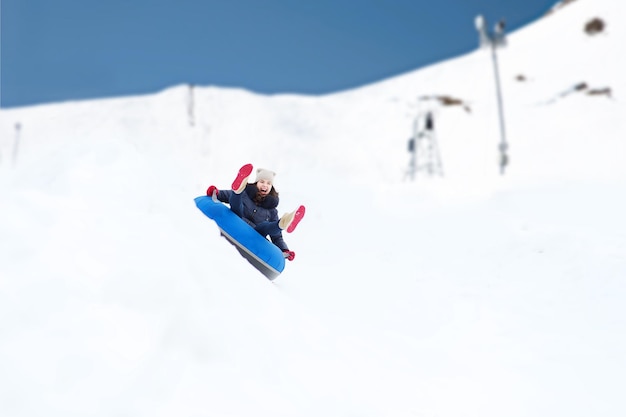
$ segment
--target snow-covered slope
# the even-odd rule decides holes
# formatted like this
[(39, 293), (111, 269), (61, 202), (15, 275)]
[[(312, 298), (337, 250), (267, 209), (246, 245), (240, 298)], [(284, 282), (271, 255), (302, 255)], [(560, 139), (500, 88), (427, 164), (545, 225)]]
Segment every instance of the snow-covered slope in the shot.
[[(289, 95), (263, 96), (234, 88), (177, 86), (154, 95), (64, 103), (0, 111), (0, 412), (1, 416), (168, 415), (229, 416), (622, 416), (626, 368), (626, 287), (626, 210), (625, 57), (624, 6), (617, 0), (576, 0), (508, 37), (508, 48), (498, 50), (511, 163), (502, 177), (497, 163), (499, 135), (491, 53), (481, 50), (361, 88), (318, 97)], [(272, 284), (243, 260), (192, 203), (211, 184), (227, 188), (240, 165), (247, 162), (276, 170), (283, 212), (305, 203), (308, 216), (286, 240), (298, 255)], [(416, 115), (433, 110), (445, 177), (407, 180), (408, 142)], [(605, 30), (591, 37), (583, 29), (593, 17), (605, 21)], [(436, 97), (457, 98), (463, 105), (439, 105)]]

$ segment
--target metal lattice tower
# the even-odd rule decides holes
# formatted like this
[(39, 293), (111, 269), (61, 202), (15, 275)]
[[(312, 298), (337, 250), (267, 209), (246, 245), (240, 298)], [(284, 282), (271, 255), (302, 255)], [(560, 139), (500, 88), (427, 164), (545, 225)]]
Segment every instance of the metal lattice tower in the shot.
[(411, 159), (409, 165), (408, 174), (413, 181), (420, 172), (430, 177), (437, 176), (443, 176), (443, 168), (435, 131), (433, 113), (430, 111), (419, 114), (414, 120), (413, 135), (410, 139), (408, 149), (411, 154)]

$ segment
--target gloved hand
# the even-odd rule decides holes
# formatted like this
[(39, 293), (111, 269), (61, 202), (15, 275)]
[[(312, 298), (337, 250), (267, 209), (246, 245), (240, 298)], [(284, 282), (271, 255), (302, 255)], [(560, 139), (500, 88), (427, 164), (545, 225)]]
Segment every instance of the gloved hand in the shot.
[(211, 197), (213, 194), (213, 192), (215, 192), (217, 196), (218, 190), (216, 186), (212, 185), (208, 187), (207, 192), (207, 196)]
[(285, 249), (284, 251), (283, 249), (283, 254), (286, 259), (290, 261), (293, 261), (295, 257), (295, 252), (291, 251), (287, 249)]

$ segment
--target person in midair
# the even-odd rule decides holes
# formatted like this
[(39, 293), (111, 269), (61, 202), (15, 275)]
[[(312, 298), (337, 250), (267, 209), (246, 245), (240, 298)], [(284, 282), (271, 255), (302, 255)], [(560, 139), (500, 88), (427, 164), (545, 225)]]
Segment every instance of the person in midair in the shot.
[(295, 252), (290, 250), (283, 238), (282, 231), (292, 233), (305, 214), (305, 207), (301, 206), (293, 212), (287, 213), (279, 218), (277, 208), (279, 201), (279, 194), (274, 185), (275, 172), (262, 168), (256, 169), (256, 180), (252, 183), (247, 182), (253, 170), (252, 164), (247, 164), (241, 167), (232, 185), (230, 190), (221, 190), (212, 184), (207, 190), (207, 195), (229, 204), (232, 211), (264, 237), (269, 236), (270, 240), (282, 251), (285, 258), (292, 262), (295, 257)]

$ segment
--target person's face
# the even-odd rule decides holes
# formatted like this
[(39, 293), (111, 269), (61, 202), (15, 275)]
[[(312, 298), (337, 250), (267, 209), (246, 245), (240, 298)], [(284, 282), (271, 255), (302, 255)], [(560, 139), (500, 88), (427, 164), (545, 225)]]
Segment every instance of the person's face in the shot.
[(270, 191), (272, 186), (271, 182), (267, 180), (262, 179), (257, 182), (257, 186), (259, 193), (263, 196), (264, 196), (268, 195)]

